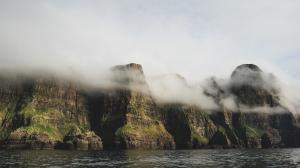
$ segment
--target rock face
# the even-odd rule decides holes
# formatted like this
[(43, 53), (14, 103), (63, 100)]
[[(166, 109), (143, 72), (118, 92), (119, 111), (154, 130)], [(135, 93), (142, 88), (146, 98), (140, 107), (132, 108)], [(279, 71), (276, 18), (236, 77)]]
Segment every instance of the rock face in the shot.
[(110, 91), (94, 93), (89, 95), (90, 104), (92, 117), (91, 124), (96, 133), (100, 134), (103, 140), (104, 148), (111, 149), (169, 149), (173, 149), (175, 145), (172, 136), (168, 133), (163, 124), (156, 115), (158, 112), (155, 104), (149, 94), (149, 89), (146, 82), (141, 66), (137, 64), (130, 64), (123, 66), (117, 66), (112, 69), (117, 76), (115, 80), (121, 87)]
[[(240, 116), (240, 125), (244, 124), (258, 130), (257, 132), (261, 132), (261, 144), (263, 148), (269, 146), (265, 144), (265, 139), (270, 139), (272, 143), (272, 146), (283, 146), (288, 147), (293, 144), (286, 141), (292, 137), (286, 133), (297, 129), (294, 118), (293, 114), (280, 104), (280, 101), (277, 92), (276, 88), (269, 88), (250, 86), (245, 84), (238, 87), (232, 87), (233, 93), (237, 96), (238, 100), (247, 105), (251, 107), (256, 106), (266, 106), (272, 109), (280, 109), (280, 113), (273, 113), (275, 112), (261, 114), (263, 113), (260, 111), (255, 111), (250, 114), (244, 113), (236, 114)], [(257, 79), (255, 79), (260, 85), (261, 79), (262, 72), (255, 69), (255, 73), (257, 73)], [(272, 76), (268, 79), (272, 81)]]
[[(19, 135), (22, 140), (18, 142), (21, 146), (25, 143), (38, 135), (48, 136), (51, 142), (61, 141), (66, 133), (75, 125), (81, 128), (89, 128), (88, 112), (85, 99), (78, 86), (70, 81), (50, 77), (18, 75), (18, 76), (2, 78), (0, 85), (0, 112), (1, 124), (0, 131), (1, 139), (9, 139), (6, 141), (10, 142), (11, 135)], [(15, 139), (11, 139), (11, 142), (15, 142)]]
[(179, 149), (202, 148), (208, 145), (208, 142), (217, 130), (217, 128), (210, 118), (209, 115), (200, 109), (196, 108), (196, 107), (179, 104), (165, 104), (159, 106), (160, 110), (158, 110), (162, 113), (162, 117), (167, 130), (170, 132), (173, 137), (176, 144), (176, 148)]
[[(46, 149), (50, 148), (88, 150), (117, 149), (185, 149), (212, 148), (233, 148), (237, 147), (256, 148), (287, 147), (300, 147), (300, 130), (297, 124), (299, 117), (295, 117), (288, 109), (281, 105), (277, 87), (270, 86), (266, 79), (272, 82), (276, 81), (273, 76), (265, 73), (258, 67), (252, 64), (239, 65), (233, 72), (228, 85), (222, 87), (214, 77), (208, 81), (209, 88), (204, 88), (204, 94), (213, 99), (220, 108), (212, 110), (205, 110), (200, 107), (187, 103), (158, 102), (152, 96), (141, 65), (132, 63), (127, 65), (120, 65), (112, 68), (111, 82), (113, 87), (108, 89), (91, 88), (74, 81), (56, 77), (36, 75), (0, 75), (0, 144), (2, 148)], [(224, 105), (225, 99), (231, 99), (237, 108), (230, 108)], [(180, 78), (184, 85), (188, 85), (184, 78)], [(281, 113), (273, 113), (274, 109)]]
[(100, 137), (96, 135), (93, 131), (88, 131), (82, 132), (78, 127), (74, 127), (76, 128), (71, 129), (69, 133), (65, 136), (62, 143), (57, 144), (56, 148), (61, 149), (68, 149), (87, 150), (102, 150), (103, 148), (102, 141)]
[(30, 132), (26, 130), (18, 129), (20, 130), (15, 131), (9, 135), (9, 136), (2, 146), (3, 147), (7, 149), (47, 149), (54, 148), (55, 144), (55, 142), (51, 139), (47, 133), (39, 132)]
[[(276, 87), (264, 86), (266, 85), (264, 78), (268, 79), (272, 82), (274, 80), (272, 75), (264, 74), (257, 65), (248, 64), (238, 66), (231, 75), (231, 84), (229, 88), (231, 96), (235, 97), (236, 102), (239, 107), (237, 111), (228, 111), (218, 112), (218, 116), (213, 117), (213, 119), (217, 125), (222, 125), (230, 141), (231, 145), (247, 147), (251, 148), (256, 147), (276, 147), (283, 146), (288, 147), (291, 145), (297, 145), (286, 140), (293, 138), (291, 137), (299, 129), (296, 127), (294, 115), (281, 105), (277, 93), (278, 92)], [(219, 92), (219, 97), (222, 96), (222, 92)], [(280, 110), (281, 111), (276, 113), (276, 110)], [(247, 111), (249, 109), (252, 111)]]

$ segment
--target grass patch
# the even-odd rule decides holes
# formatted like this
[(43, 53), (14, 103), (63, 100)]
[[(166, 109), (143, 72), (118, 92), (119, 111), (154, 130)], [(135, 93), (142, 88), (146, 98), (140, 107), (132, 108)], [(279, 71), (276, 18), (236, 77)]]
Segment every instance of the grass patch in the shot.
[(261, 137), (261, 136), (263, 133), (263, 131), (257, 128), (248, 126), (245, 126), (246, 130), (246, 135), (249, 137)]
[(203, 145), (207, 145), (208, 143), (208, 139), (206, 137), (199, 135), (199, 132), (198, 134), (195, 127), (191, 127), (192, 130), (191, 135), (192, 142), (193, 144), (198, 146), (201, 145), (199, 146)]
[(226, 135), (226, 129), (225, 131), (224, 127), (219, 126), (217, 130), (222, 133)]
[(24, 131), (29, 134), (38, 133), (44, 133), (48, 134), (48, 135), (50, 139), (51, 140), (55, 141), (56, 140), (62, 140), (63, 137), (62, 136), (59, 132), (58, 129), (54, 128), (49, 125), (37, 124), (35, 124), (30, 126), (18, 128), (19, 129), (15, 130), (16, 132), (20, 131), (20, 132)]
[(138, 94), (140, 93), (132, 93), (131, 95), (127, 109), (129, 113), (140, 116), (145, 116), (146, 107), (145, 107), (147, 103), (146, 102), (145, 98), (142, 96)]
[(5, 129), (1, 128), (0, 131), (0, 141), (4, 140), (10, 135), (11, 131), (10, 129)]
[(37, 114), (38, 114), (37, 111), (32, 104), (29, 103), (29, 104), (20, 111), (20, 115), (22, 115), (26, 118), (31, 118)]
[(75, 123), (69, 122), (66, 123), (59, 126), (58, 125), (58, 129), (61, 135), (66, 135), (70, 133), (71, 132), (73, 132), (75, 134), (79, 134), (81, 133), (90, 131), (90, 129), (88, 125), (80, 125)]
[(208, 139), (204, 137), (197, 134), (194, 134), (193, 132), (192, 137), (193, 142), (195, 142), (200, 145), (207, 145), (208, 143)]
[(127, 124), (120, 128), (119, 127), (115, 133), (116, 136), (129, 135), (127, 134), (136, 135), (142, 134), (140, 135), (160, 136), (162, 134), (166, 133), (166, 131), (164, 127), (161, 123), (157, 125), (145, 126), (141, 126), (135, 125), (128, 123)]

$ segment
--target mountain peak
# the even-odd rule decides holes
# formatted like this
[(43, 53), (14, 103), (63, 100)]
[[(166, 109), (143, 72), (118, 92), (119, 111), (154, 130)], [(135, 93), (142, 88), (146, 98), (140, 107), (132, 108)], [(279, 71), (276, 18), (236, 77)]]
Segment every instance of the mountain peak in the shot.
[(248, 76), (250, 74), (254, 74), (252, 73), (258, 74), (262, 72), (263, 72), (257, 65), (253, 64), (241, 64), (243, 65), (238, 65), (240, 66), (236, 67), (231, 76), (231, 78), (233, 78), (239, 76)]
[(143, 70), (142, 65), (134, 63), (130, 63), (130, 64), (123, 65), (119, 65), (112, 67), (113, 77), (113, 81), (116, 82), (117, 85), (125, 85), (126, 87), (131, 86), (133, 90), (134, 89), (142, 87), (144, 87), (148, 84), (146, 84), (145, 76)]
[(278, 90), (277, 86), (275, 84), (275, 79), (273, 75), (263, 72), (257, 65), (251, 64), (244, 64), (237, 67), (233, 72), (231, 76), (231, 90), (241, 103), (250, 107), (257, 106), (267, 106), (274, 107), (279, 105)]
[(261, 70), (257, 65), (253, 64), (241, 64), (243, 65), (239, 65), (236, 69), (246, 68), (257, 71), (261, 71)]
[(143, 69), (142, 65), (134, 63), (128, 63), (130, 64), (122, 65), (117, 65), (112, 68), (113, 71), (120, 71), (133, 72), (137, 73), (137, 72), (141, 74), (145, 74), (143, 73)]

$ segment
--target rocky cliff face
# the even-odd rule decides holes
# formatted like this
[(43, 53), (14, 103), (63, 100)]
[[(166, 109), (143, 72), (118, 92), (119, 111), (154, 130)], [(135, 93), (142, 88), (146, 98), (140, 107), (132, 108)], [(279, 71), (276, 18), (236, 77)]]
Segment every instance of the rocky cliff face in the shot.
[[(137, 64), (130, 64), (113, 67), (111, 82), (113, 87), (104, 89), (85, 87), (77, 82), (56, 77), (37, 75), (33, 76), (23, 75), (2, 75), (0, 79), (0, 136), (1, 146), (7, 148), (50, 148), (94, 150), (109, 149), (182, 149), (217, 147), (229, 148), (236, 147), (258, 148), (263, 147), (299, 147), (300, 132), (295, 117), (289, 110), (280, 104), (280, 99), (278, 95), (278, 88), (269, 86), (265, 81), (266, 76), (271, 81), (274, 77), (264, 73), (259, 67), (251, 64), (242, 65), (236, 68), (232, 74), (228, 85), (222, 87), (213, 77), (209, 82), (210, 89), (204, 91), (205, 95), (212, 98), (220, 108), (212, 110), (205, 110), (200, 107), (185, 103), (166, 103), (157, 102), (152, 96), (141, 65)], [(237, 108), (228, 108), (223, 101), (227, 98), (231, 98)]]
[(92, 119), (92, 127), (97, 133), (101, 134), (105, 148), (110, 149), (114, 148), (123, 149), (134, 149), (138, 148), (149, 149), (174, 149), (174, 141), (172, 137), (166, 129), (161, 120), (159, 120), (157, 108), (149, 93), (149, 89), (146, 82), (141, 66), (137, 64), (130, 64), (123, 66), (117, 66), (112, 69), (116, 75), (113, 80), (119, 84), (120, 88), (115, 88), (110, 90), (94, 92), (89, 95)]
[[(54, 147), (57, 141), (61, 141), (68, 131), (75, 127), (84, 130), (88, 130), (90, 125), (89, 124), (88, 111), (85, 99), (79, 87), (75, 83), (57, 78), (38, 76), (33, 76), (19, 75), (12, 78), (10, 77), (1, 79), (0, 93), (1, 107), (0, 111), (1, 117), (1, 139), (6, 139), (5, 144), (9, 146), (15, 146), (17, 147), (25, 144), (33, 138), (38, 144), (47, 144)], [(34, 137), (43, 137), (42, 140)], [(43, 145), (39, 146), (43, 149)]]
[[(293, 139), (292, 135), (296, 135), (298, 129), (295, 123), (295, 119), (292, 113), (280, 104), (280, 100), (278, 96), (278, 91), (276, 87), (266, 86), (264, 79), (268, 74), (264, 74), (257, 65), (245, 64), (236, 68), (232, 74), (231, 79), (231, 85), (227, 88), (229, 91), (229, 96), (235, 97), (234, 98), (238, 107), (236, 111), (228, 110), (217, 112), (218, 116), (213, 119), (216, 122), (222, 125), (226, 129), (224, 136), (231, 137), (228, 142), (234, 145), (252, 148), (255, 147), (270, 147), (283, 146), (287, 147), (300, 145), (299, 144), (288, 142), (289, 139)], [(266, 146), (266, 138), (271, 144)], [(271, 75), (267, 80), (273, 80), (273, 76)], [(219, 97), (224, 92), (219, 92)], [(220, 118), (225, 121), (220, 122)]]
[(216, 125), (212, 121), (209, 116), (206, 112), (194, 106), (179, 104), (160, 104), (159, 107), (159, 111), (161, 112), (162, 118), (167, 129), (173, 137), (176, 145), (176, 149), (190, 149), (203, 148), (208, 146), (209, 141), (213, 136), (217, 130)]

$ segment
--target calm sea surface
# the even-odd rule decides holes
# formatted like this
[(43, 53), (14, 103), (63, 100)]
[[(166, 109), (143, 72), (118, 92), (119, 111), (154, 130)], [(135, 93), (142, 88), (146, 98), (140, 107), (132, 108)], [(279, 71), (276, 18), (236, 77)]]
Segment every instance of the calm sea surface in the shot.
[(172, 168), (181, 167), (231, 167), (229, 168), (238, 167), (276, 167), (280, 168), (287, 167), (300, 167), (300, 149), (273, 149), (259, 150), (255, 149), (251, 150), (247, 149), (241, 150), (184, 150), (162, 151), (140, 151), (136, 150), (126, 151), (99, 151), (95, 152), (87, 151), (71, 151), (49, 150), (6, 150), (0, 151), (0, 167), (10, 167), (15, 168), (26, 167), (30, 168), (39, 167), (50, 167), (54, 168), (63, 167), (139, 167), (143, 168), (154, 167), (168, 167)]

